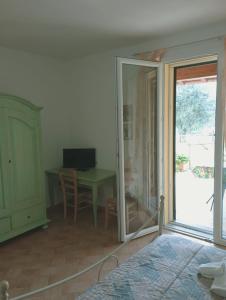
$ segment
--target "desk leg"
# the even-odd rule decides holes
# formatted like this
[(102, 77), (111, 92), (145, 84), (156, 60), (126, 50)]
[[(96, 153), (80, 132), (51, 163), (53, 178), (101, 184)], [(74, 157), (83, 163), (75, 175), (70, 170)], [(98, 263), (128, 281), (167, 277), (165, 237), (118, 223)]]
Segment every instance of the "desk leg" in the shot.
[(97, 212), (98, 202), (97, 204), (98, 200), (97, 202), (98, 198), (98, 189), (96, 185), (93, 185), (92, 190), (92, 194), (93, 208), (94, 224), (95, 227), (97, 227)]

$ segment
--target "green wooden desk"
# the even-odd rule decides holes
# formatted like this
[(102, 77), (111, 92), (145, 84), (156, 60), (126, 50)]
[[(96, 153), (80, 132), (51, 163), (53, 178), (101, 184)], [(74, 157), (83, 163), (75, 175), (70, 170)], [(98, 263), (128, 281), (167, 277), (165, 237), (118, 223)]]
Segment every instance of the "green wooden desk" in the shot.
[[(100, 202), (98, 196), (98, 189), (101, 185), (110, 184), (112, 185), (112, 192), (115, 196), (115, 173), (114, 171), (99, 169), (91, 169), (87, 171), (78, 171), (77, 174), (78, 181), (78, 185), (81, 185), (89, 187), (92, 191), (93, 212), (94, 218), (94, 222), (95, 228), (97, 225), (97, 210), (99, 202)], [(48, 170), (47, 169), (46, 174), (48, 178), (49, 191), (51, 204), (55, 203), (56, 197), (58, 196), (59, 192), (59, 179), (58, 175), (59, 173), (59, 169), (51, 169), (53, 170)]]

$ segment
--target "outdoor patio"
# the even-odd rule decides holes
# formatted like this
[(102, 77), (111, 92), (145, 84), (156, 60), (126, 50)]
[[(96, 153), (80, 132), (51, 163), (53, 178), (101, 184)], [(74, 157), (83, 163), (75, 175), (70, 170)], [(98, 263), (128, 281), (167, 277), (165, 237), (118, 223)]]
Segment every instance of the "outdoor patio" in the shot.
[[(176, 219), (175, 221), (183, 224), (209, 231), (213, 232), (213, 209), (211, 210), (213, 190), (214, 180), (213, 178), (200, 178), (195, 176), (191, 169), (183, 172), (176, 172), (176, 181), (177, 185), (176, 192)], [(224, 198), (223, 209), (223, 235), (226, 236), (226, 194)], [(207, 204), (208, 198), (210, 200)]]

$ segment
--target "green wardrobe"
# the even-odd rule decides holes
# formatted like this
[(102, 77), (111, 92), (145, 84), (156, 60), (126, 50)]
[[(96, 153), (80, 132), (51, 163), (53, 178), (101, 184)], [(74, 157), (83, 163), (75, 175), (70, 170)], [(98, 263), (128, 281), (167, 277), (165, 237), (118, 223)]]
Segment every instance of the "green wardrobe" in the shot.
[(4, 95), (0, 95), (0, 242), (4, 241), (15, 236), (39, 226), (47, 224), (46, 211), (46, 207), (44, 199), (43, 183), (44, 183), (42, 163), (40, 129), (40, 108), (23, 99), (14, 96)]

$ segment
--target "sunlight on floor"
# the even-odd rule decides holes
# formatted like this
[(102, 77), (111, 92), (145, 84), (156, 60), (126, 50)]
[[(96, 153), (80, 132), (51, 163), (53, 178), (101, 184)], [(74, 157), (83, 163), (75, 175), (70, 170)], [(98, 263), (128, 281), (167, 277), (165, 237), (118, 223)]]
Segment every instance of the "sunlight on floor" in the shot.
[(176, 209), (176, 221), (184, 224), (200, 228), (205, 230), (212, 231), (213, 229), (213, 210), (211, 210), (212, 199), (207, 203), (208, 198), (209, 200), (213, 194), (213, 190), (214, 178), (201, 178), (195, 177), (191, 171), (187, 171), (185, 172), (178, 172), (176, 175), (176, 180), (177, 184), (176, 195), (177, 202)]

